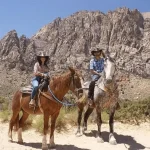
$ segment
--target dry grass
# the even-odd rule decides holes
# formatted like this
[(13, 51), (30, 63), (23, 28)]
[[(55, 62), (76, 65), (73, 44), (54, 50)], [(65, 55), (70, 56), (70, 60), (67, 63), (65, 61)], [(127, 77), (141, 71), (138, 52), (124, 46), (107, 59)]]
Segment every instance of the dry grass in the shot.
[[(145, 122), (150, 120), (150, 98), (147, 98), (147, 99), (140, 101), (133, 102), (131, 101), (126, 101), (121, 103), (121, 109), (117, 111), (116, 112), (115, 116), (115, 120), (120, 121), (126, 123), (138, 124), (142, 122)], [(56, 128), (57, 132), (66, 131), (67, 131), (68, 127), (68, 125), (75, 126), (77, 125), (77, 108), (75, 107), (63, 107), (60, 112), (59, 116), (58, 116), (56, 124)], [(38, 132), (42, 132), (43, 130), (43, 115), (39, 116), (33, 116), (31, 115), (28, 119), (25, 124), (24, 130), (28, 129), (29, 128), (34, 127)], [(7, 102), (4, 98), (0, 98), (0, 104), (1, 104), (3, 109), (0, 112), (0, 119), (4, 122), (8, 121), (10, 119), (10, 115), (11, 113), (8, 109), (8, 100)], [(109, 117), (109, 113), (107, 111), (103, 111), (102, 114), (102, 119), (104, 123), (108, 122)], [(96, 123), (96, 114), (97, 113), (93, 112), (89, 119), (88, 123)], [(20, 115), (21, 117), (21, 112)]]

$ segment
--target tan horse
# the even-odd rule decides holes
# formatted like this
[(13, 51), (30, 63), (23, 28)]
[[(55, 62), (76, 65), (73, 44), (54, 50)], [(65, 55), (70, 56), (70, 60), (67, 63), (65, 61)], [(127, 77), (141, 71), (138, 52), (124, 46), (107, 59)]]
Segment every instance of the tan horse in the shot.
[[(56, 120), (59, 114), (62, 104), (56, 101), (56, 99), (62, 101), (65, 94), (70, 90), (73, 92), (75, 92), (77, 88), (81, 88), (80, 77), (79, 72), (72, 68), (69, 68), (69, 71), (66, 72), (61, 75), (57, 76), (50, 80), (49, 85), (49, 89), (43, 92), (39, 95), (40, 103), (40, 107), (36, 107), (35, 113), (34, 113), (33, 108), (29, 108), (30, 94), (22, 94), (22, 92), (21, 91), (17, 91), (14, 95), (12, 102), (12, 116), (9, 125), (9, 134), (8, 132), (9, 137), (9, 141), (12, 141), (12, 130), (14, 125), (18, 123), (18, 128), (19, 126), (18, 133), (18, 141), (19, 143), (23, 143), (22, 134), (22, 128), (29, 115), (30, 114), (35, 114), (35, 115), (39, 114), (43, 114), (44, 118), (44, 128), (43, 132), (44, 134), (42, 142), (42, 149), (47, 150), (48, 148), (46, 137), (48, 129), (49, 116), (50, 117), (51, 115), (51, 119), (50, 138), (50, 147), (54, 147), (55, 146), (54, 139), (54, 133)], [(22, 111), (22, 116), (19, 120), (19, 112)], [(52, 92), (53, 92), (54, 96), (50, 93), (50, 88)]]

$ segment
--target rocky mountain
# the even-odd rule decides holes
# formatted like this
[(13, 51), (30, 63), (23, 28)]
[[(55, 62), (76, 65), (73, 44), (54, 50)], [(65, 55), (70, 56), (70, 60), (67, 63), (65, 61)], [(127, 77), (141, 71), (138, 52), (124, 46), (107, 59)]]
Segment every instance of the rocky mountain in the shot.
[(140, 13), (137, 9), (133, 10), (126, 8), (119, 8), (114, 11), (110, 11), (105, 14), (99, 11), (83, 11), (77, 12), (68, 17), (63, 19), (59, 18), (55, 19), (53, 22), (46, 25), (42, 28), (33, 36), (30, 39), (23, 35), (19, 38), (15, 30), (11, 31), (0, 40), (0, 74), (1, 78), (0, 87), (0, 94), (3, 95), (10, 94), (19, 87), (29, 83), (35, 59), (35, 55), (42, 51), (46, 51), (50, 58), (49, 66), (51, 71), (55, 73), (60, 70), (64, 70), (68, 65), (72, 65), (84, 70), (85, 77), (88, 78), (89, 65), (89, 61), (91, 57), (89, 50), (96, 46), (102, 47), (106, 49), (108, 48), (111, 56), (115, 59), (118, 73), (120, 92), (120, 98), (125, 99), (141, 99), (149, 96), (150, 83), (149, 79), (150, 75), (150, 18), (142, 16), (146, 16)]
[(143, 15), (144, 19), (149, 18), (150, 18), (150, 12), (145, 12), (141, 14)]

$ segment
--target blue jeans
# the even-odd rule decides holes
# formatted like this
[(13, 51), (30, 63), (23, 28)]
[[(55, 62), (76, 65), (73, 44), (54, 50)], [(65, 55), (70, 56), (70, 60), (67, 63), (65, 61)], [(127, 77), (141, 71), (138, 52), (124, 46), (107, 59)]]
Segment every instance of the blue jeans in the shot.
[(39, 76), (35, 77), (32, 79), (32, 83), (33, 89), (31, 95), (31, 99), (33, 99), (37, 92), (38, 88), (41, 78), (42, 77), (37, 77)]
[(91, 76), (92, 80), (90, 83), (89, 87), (88, 96), (89, 100), (93, 100), (94, 98), (94, 94), (95, 82), (99, 80), (100, 76), (95, 74)]

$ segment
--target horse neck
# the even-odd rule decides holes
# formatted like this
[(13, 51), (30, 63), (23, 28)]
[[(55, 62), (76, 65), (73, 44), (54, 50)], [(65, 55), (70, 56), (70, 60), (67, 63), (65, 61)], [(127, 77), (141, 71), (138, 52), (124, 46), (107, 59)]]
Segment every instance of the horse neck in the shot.
[(80, 77), (81, 87), (82, 89), (84, 86), (84, 79), (83, 81), (82, 77)]
[(104, 81), (104, 79), (105, 81), (104, 76), (102, 76), (99, 81), (98, 83), (98, 87), (102, 88), (103, 89), (108, 89), (112, 92), (117, 88), (117, 84), (116, 83), (115, 78), (113, 78), (112, 82), (109, 87), (106, 87)]
[(68, 91), (70, 87), (71, 79), (70, 74), (71, 76), (70, 72), (68, 73), (64, 73), (66, 74), (61, 75), (58, 77), (54, 78), (52, 82), (50, 82), (49, 87), (50, 85), (51, 89), (56, 97), (60, 99), (62, 99), (64, 96)]

